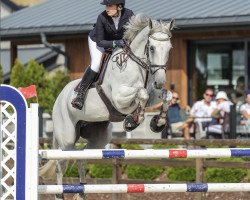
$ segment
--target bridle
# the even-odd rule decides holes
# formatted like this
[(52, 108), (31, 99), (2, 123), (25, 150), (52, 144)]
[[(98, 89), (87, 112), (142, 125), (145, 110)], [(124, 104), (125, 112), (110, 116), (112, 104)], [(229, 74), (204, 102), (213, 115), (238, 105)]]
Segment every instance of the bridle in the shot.
[[(158, 70), (163, 69), (164, 69), (166, 73), (167, 67), (167, 63), (166, 63), (163, 65), (152, 65), (150, 60), (149, 57), (149, 38), (150, 38), (157, 41), (169, 41), (171, 37), (171, 35), (167, 35), (169, 36), (166, 38), (158, 38), (153, 36), (154, 33), (150, 33), (148, 37), (148, 39), (146, 44), (144, 53), (146, 54), (147, 58), (147, 63), (149, 64), (150, 68), (149, 68), (152, 75), (156, 73)], [(152, 68), (159, 68), (153, 72), (152, 73)]]
[[(146, 75), (145, 86), (146, 86), (149, 74), (154, 75), (158, 70), (163, 69), (166, 71), (167, 69), (167, 63), (163, 65), (152, 65), (152, 64), (149, 57), (149, 40), (150, 38), (157, 41), (169, 41), (171, 37), (171, 33), (165, 33), (169, 36), (166, 38), (158, 38), (153, 36), (153, 34), (156, 32), (150, 32), (148, 35), (147, 42), (145, 46), (144, 54), (146, 55), (146, 61), (144, 61), (140, 58), (134, 54), (130, 47), (130, 45), (129, 43), (125, 43), (125, 46), (122, 51), (118, 53), (113, 56), (112, 57), (113, 62), (116, 62), (117, 66), (120, 68), (125, 65), (125, 67), (128, 59), (129, 58), (135, 62), (142, 68), (145, 70), (146, 70)], [(152, 68), (159, 68), (153, 71)]]

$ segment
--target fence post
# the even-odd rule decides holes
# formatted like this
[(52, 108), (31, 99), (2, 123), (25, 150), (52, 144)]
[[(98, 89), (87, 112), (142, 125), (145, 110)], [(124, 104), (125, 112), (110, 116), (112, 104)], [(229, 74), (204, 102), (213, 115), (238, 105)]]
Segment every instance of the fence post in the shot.
[[(196, 183), (203, 183), (204, 181), (205, 173), (204, 160), (206, 160), (202, 158), (198, 158), (194, 161), (196, 161)], [(196, 200), (205, 200), (206, 198), (205, 194), (203, 191), (202, 193), (200, 192), (196, 194)]]
[[(113, 159), (112, 164), (112, 184), (119, 184), (119, 180), (121, 179), (122, 172), (121, 168), (122, 170), (121, 164), (119, 160), (120, 159)], [(112, 200), (117, 200), (121, 199), (121, 194), (113, 193), (112, 196)], [(113, 148), (116, 149), (121, 148), (121, 145), (117, 145), (113, 144)]]
[(229, 122), (230, 120), (229, 127), (229, 138), (232, 139), (236, 139), (236, 125), (237, 121), (236, 116), (236, 108), (235, 104), (233, 105), (231, 105), (230, 108), (230, 115)]

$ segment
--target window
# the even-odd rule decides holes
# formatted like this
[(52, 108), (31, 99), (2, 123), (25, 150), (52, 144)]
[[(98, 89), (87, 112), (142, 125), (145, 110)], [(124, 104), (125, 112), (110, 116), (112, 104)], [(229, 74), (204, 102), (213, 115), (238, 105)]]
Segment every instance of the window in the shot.
[[(189, 103), (191, 104), (195, 101), (202, 98), (203, 93), (206, 87), (211, 87), (215, 89), (215, 91), (223, 90), (229, 93), (233, 90), (236, 84), (237, 79), (242, 76), (246, 78), (245, 76), (246, 72), (245, 65), (246, 67), (245, 51), (245, 47), (246, 43), (243, 41), (196, 41), (190, 43), (190, 54), (189, 67), (190, 65), (189, 74), (190, 83), (189, 87), (191, 91), (189, 95)], [(248, 51), (248, 61), (250, 58), (248, 49)], [(249, 50), (249, 44), (248, 47)]]

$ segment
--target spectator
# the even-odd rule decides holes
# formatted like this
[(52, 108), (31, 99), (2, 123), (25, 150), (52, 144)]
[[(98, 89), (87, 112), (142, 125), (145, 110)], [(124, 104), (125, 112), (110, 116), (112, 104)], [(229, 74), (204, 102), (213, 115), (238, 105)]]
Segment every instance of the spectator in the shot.
[(219, 91), (216, 96), (216, 102), (217, 106), (216, 107), (213, 111), (211, 115), (215, 118), (218, 119), (218, 122), (221, 128), (221, 131), (226, 131), (226, 133), (229, 129), (229, 120), (230, 106), (234, 104), (228, 99), (228, 98), (227, 94), (223, 91)]
[[(191, 109), (189, 118), (188, 118), (183, 126), (183, 128), (189, 128), (194, 125), (194, 122), (198, 122), (202, 127), (198, 127), (204, 129), (207, 125), (209, 123), (212, 121), (211, 112), (216, 108), (216, 104), (213, 100), (214, 93), (213, 89), (209, 88), (207, 88), (204, 93), (203, 95), (203, 99), (196, 102), (194, 104)], [(203, 137), (203, 135), (201, 135), (201, 129), (198, 131), (199, 137)]]
[(246, 97), (246, 104), (245, 102), (242, 106), (241, 104), (240, 111), (240, 112), (243, 117), (243, 121), (241, 123), (242, 125), (246, 124), (248, 128), (249, 126), (250, 128), (250, 89), (248, 92), (247, 90)]
[(236, 83), (236, 87), (235, 89), (231, 94), (230, 96), (233, 103), (238, 107), (242, 104), (244, 103), (245, 99), (245, 80), (244, 76), (240, 76), (240, 78), (239, 76)]
[[(177, 92), (173, 91), (172, 94), (172, 99), (169, 107), (167, 112), (168, 122), (169, 123), (171, 127), (171, 131), (174, 133), (181, 133), (181, 135), (183, 135), (185, 139), (190, 139), (190, 136), (188, 127), (183, 126), (184, 122), (181, 115), (181, 108), (179, 104), (179, 95)], [(148, 109), (153, 111), (158, 110), (160, 109), (163, 103), (161, 102), (157, 104)], [(190, 107), (188, 106), (187, 105), (185, 109), (187, 113), (188, 112), (190, 111)]]

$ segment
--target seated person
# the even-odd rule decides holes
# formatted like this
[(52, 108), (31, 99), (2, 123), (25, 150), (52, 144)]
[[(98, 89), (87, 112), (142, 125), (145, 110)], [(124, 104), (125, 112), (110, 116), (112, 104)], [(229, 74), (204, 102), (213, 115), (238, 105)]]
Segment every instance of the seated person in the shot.
[(209, 126), (209, 130), (215, 131), (216, 133), (216, 129), (218, 129), (218, 133), (222, 133), (224, 131), (228, 131), (229, 129), (229, 121), (227, 117), (225, 116), (229, 116), (230, 110), (230, 106), (234, 104), (228, 99), (228, 98), (227, 94), (223, 91), (219, 91), (216, 96), (216, 107), (213, 111), (211, 115), (218, 120), (218, 124), (216, 125)]
[[(172, 99), (169, 107), (167, 112), (168, 122), (169, 123), (171, 127), (171, 131), (174, 133), (181, 133), (180, 137), (182, 135), (183, 135), (185, 139), (190, 139), (189, 129), (187, 127), (183, 127), (184, 122), (181, 116), (181, 112), (180, 114), (181, 108), (178, 102), (179, 98), (179, 94), (176, 92), (172, 92)], [(161, 102), (147, 109), (153, 111), (158, 110), (160, 109), (163, 103)], [(186, 108), (185, 108), (188, 113), (190, 109), (188, 105)]]
[[(191, 127), (196, 122), (200, 123), (202, 127), (198, 127), (198, 128), (202, 128), (202, 131), (212, 120), (211, 114), (214, 109), (216, 108), (216, 104), (215, 101), (211, 101), (213, 100), (214, 93), (213, 89), (209, 88), (207, 88), (204, 93), (203, 95), (203, 99), (196, 102), (194, 104), (191, 109), (189, 118), (185, 121), (184, 127), (187, 126), (187, 128)], [(200, 138), (205, 136), (201, 135), (201, 130), (198, 130), (199, 136)]]
[(241, 104), (240, 111), (241, 115), (243, 116), (243, 120), (241, 121), (241, 125), (244, 125), (245, 124), (249, 129), (250, 125), (250, 89), (248, 92), (247, 90), (246, 97), (246, 104), (245, 102), (242, 106)]
[(244, 76), (240, 76), (240, 78), (239, 76), (236, 83), (236, 87), (235, 89), (230, 95), (232, 102), (238, 107), (245, 102), (245, 80)]

